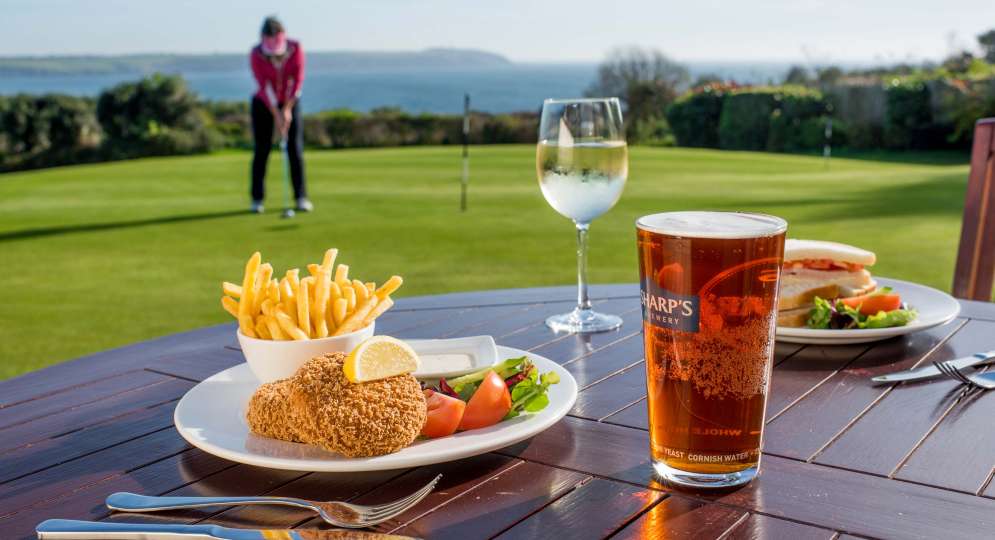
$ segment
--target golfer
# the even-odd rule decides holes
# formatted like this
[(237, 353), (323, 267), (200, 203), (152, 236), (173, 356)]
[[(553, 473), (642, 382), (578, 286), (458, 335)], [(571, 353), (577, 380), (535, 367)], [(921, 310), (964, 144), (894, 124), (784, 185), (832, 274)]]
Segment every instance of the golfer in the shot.
[(267, 17), (263, 23), (260, 43), (250, 51), (250, 64), (258, 88), (251, 101), (251, 115), (254, 145), (254, 154), (252, 164), (251, 205), (250, 210), (255, 213), (263, 213), (264, 184), (266, 169), (275, 131), (279, 137), (287, 140), (287, 155), (296, 203), (296, 210), (307, 212), (313, 210), (313, 206), (307, 197), (303, 159), (303, 123), (300, 110), (300, 98), (304, 76), (304, 53), (299, 42), (287, 39), (283, 24), (274, 17)]

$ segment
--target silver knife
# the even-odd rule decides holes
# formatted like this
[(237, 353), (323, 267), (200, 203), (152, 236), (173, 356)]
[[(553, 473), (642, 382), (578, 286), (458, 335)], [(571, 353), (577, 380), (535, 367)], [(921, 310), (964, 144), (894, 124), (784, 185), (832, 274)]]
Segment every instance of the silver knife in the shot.
[(411, 540), (411, 537), (352, 530), (334, 530), (302, 529), (296, 530), (280, 529), (260, 530), (227, 528), (215, 525), (146, 524), (136, 523), (97, 522), (57, 519), (50, 519), (39, 524), (36, 529), (39, 540), (59, 539), (64, 540), (249, 540)]
[[(930, 362), (928, 365), (908, 370), (901, 371), (885, 375), (874, 377), (871, 380), (878, 383), (887, 383), (905, 381), (912, 381), (928, 379), (940, 375), (939, 371)], [(958, 369), (987, 364), (995, 360), (995, 350), (982, 352), (948, 361), (947, 363)]]

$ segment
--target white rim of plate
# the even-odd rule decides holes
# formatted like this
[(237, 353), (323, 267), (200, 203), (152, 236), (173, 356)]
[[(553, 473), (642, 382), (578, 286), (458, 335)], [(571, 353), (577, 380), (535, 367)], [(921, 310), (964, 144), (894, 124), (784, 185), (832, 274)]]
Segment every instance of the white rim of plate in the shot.
[[(369, 458), (343, 458), (330, 454), (333, 459), (296, 459), (265, 456), (244, 451), (239, 452), (198, 438), (193, 432), (200, 430), (194, 426), (185, 426), (180, 418), (185, 399), (199, 387), (216, 377), (237, 369), (248, 369), (247, 364), (242, 363), (212, 375), (188, 391), (178, 403), (174, 411), (174, 424), (178, 432), (189, 444), (213, 455), (235, 462), (272, 469), (323, 472), (357, 472), (398, 469), (453, 461), (482, 454), (513, 445), (541, 433), (561, 420), (574, 407), (579, 389), (573, 376), (559, 364), (543, 356), (518, 349), (498, 345), (499, 357), (511, 358), (524, 355), (548, 365), (539, 367), (544, 371), (556, 371), (561, 379), (557, 386), (568, 392), (569, 397), (558, 405), (555, 411), (549, 409), (502, 423), (486, 428), (459, 433), (445, 438), (433, 439), (429, 442), (463, 438), (454, 450), (447, 452), (444, 459), (436, 459), (428, 456), (416, 457), (403, 456), (404, 451), (418, 446), (414, 444), (396, 453)], [(525, 421), (531, 419), (535, 421), (516, 433), (500, 438), (500, 442), (495, 444), (481, 444), (476, 440), (497, 431), (514, 430)], [(239, 404), (239, 415), (244, 411), (245, 404)]]

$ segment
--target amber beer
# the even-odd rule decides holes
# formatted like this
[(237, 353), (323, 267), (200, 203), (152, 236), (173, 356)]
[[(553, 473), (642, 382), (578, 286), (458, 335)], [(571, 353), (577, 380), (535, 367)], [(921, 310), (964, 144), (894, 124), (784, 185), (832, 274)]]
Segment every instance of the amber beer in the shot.
[(757, 475), (773, 349), (778, 286), (787, 224), (782, 218), (759, 214), (719, 212), (674, 212), (645, 216), (636, 221), (643, 314), (651, 451), (655, 472), (668, 481), (695, 487), (724, 487), (746, 483)]

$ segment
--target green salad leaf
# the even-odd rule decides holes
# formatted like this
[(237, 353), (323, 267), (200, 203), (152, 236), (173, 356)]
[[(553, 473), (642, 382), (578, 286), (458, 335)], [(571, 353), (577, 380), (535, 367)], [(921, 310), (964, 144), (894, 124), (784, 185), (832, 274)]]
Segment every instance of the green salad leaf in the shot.
[[(815, 296), (813, 307), (806, 322), (807, 328), (818, 329), (864, 329), (903, 326), (915, 319), (918, 315), (915, 309), (908, 308), (898, 309), (886, 312), (882, 311), (870, 316), (862, 314), (859, 309), (848, 306), (841, 299), (834, 302)], [(891, 287), (884, 287), (869, 295), (872, 296), (890, 293)]]
[(558, 374), (554, 372), (547, 372), (539, 376), (532, 375), (516, 384), (511, 393), (512, 405), (505, 419), (514, 418), (524, 412), (537, 412), (545, 408), (549, 403), (547, 391), (550, 386), (560, 381)]

